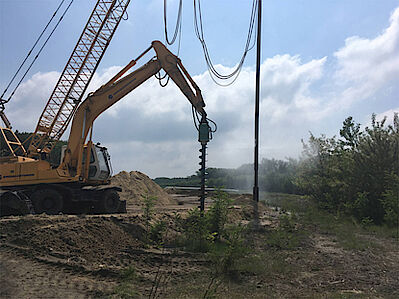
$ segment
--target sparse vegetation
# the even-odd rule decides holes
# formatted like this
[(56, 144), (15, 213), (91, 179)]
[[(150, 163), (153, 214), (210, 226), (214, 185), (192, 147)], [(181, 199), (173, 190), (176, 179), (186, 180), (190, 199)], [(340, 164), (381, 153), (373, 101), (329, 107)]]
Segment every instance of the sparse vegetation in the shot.
[[(392, 238), (396, 238), (397, 229), (387, 226), (378, 226), (368, 222), (359, 222), (356, 218), (343, 214), (338, 213), (334, 215), (318, 207), (317, 203), (313, 202), (312, 199), (302, 196), (292, 197), (280, 198), (279, 201), (273, 201), (272, 204), (284, 210), (292, 211), (294, 213), (291, 217), (283, 215), (279, 220), (283, 220), (284, 225), (275, 230), (271, 233), (272, 238), (267, 241), (277, 245), (286, 244), (289, 249), (290, 239), (294, 247), (298, 245), (312, 230), (317, 230), (324, 234), (333, 235), (338, 244), (347, 250), (363, 250), (367, 249), (378, 248), (378, 245), (369, 238), (363, 236), (373, 234)], [(293, 223), (301, 225), (301, 229), (292, 230)], [(291, 230), (291, 236), (287, 236)]]
[(212, 272), (215, 277), (226, 278), (230, 278), (236, 279), (238, 275), (238, 270), (237, 266), (248, 251), (249, 248), (244, 244), (246, 240), (244, 236), (246, 229), (243, 225), (230, 225), (224, 232), (222, 241), (216, 242), (212, 246), (208, 256), (211, 262), (212, 268)]
[(137, 278), (137, 274), (135, 269), (131, 266), (127, 268), (122, 270), (120, 276), (120, 280), (121, 280), (120, 284), (116, 287), (115, 288), (112, 295), (113, 298), (128, 299), (137, 298), (141, 298), (141, 294), (136, 290), (135, 285)]
[(151, 223), (153, 216), (155, 203), (157, 199), (156, 197), (150, 196), (147, 193), (144, 198), (144, 204), (142, 208), (143, 214), (145, 221), (146, 236), (147, 244), (150, 240), (151, 228)]
[(228, 208), (232, 201), (229, 197), (227, 193), (220, 191), (222, 190), (217, 190), (214, 196), (214, 201), (209, 210), (206, 214), (207, 222), (208, 222), (209, 230), (215, 237), (218, 241), (225, 233), (225, 226), (227, 222), (228, 218)]
[[(211, 206), (203, 216), (197, 209), (180, 213), (181, 207), (173, 213), (150, 213), (149, 237), (147, 242), (145, 226), (146, 220), (142, 215), (132, 214), (114, 216), (74, 217), (62, 215), (47, 217), (39, 215), (17, 219), (3, 219), (0, 229), (2, 246), (0, 250), (5, 257), (12, 255), (14, 260), (19, 261), (21, 269), (14, 267), (22, 277), (31, 277), (26, 284), (35, 283), (28, 271), (33, 263), (41, 276), (49, 278), (39, 270), (43, 267), (52, 274), (60, 272), (69, 279), (57, 278), (63, 281), (74, 281), (74, 286), (68, 289), (97, 298), (263, 298), (272, 294), (281, 298), (303, 297), (308, 298), (350, 296), (346, 292), (350, 290), (368, 297), (394, 297), (398, 295), (396, 273), (399, 269), (397, 245), (389, 227), (360, 222), (344, 214), (333, 214), (321, 209), (309, 197), (267, 193), (262, 195), (269, 199), (270, 208), (260, 203), (259, 211), (261, 225), (260, 230), (253, 230), (246, 226), (250, 217), (251, 205), (250, 196), (232, 195), (224, 197), (233, 204), (219, 205), (220, 213), (211, 213)], [(219, 239), (210, 225), (211, 215), (222, 215), (218, 231)], [(20, 252), (36, 258), (30, 261), (14, 254), (10, 247), (15, 244)], [(66, 274), (59, 270), (63, 263), (71, 272)], [(57, 257), (57, 268), (47, 263)], [(202, 235), (202, 243), (192, 241)], [(3, 258), (0, 262), (9, 267), (8, 261)], [(194, 228), (199, 224), (200, 235)], [(154, 239), (163, 240), (160, 246)], [(40, 263), (41, 258), (47, 262)]]
[(214, 239), (214, 237), (208, 229), (207, 219), (201, 212), (197, 207), (188, 211), (188, 216), (185, 218), (178, 217), (178, 222), (177, 224), (182, 234), (179, 239), (180, 243), (189, 251), (198, 252), (206, 252), (209, 250), (210, 246)]
[(266, 232), (265, 241), (267, 245), (278, 250), (283, 249), (292, 250), (297, 248), (300, 244), (304, 237), (304, 231), (296, 228), (297, 222), (297, 218), (294, 213), (290, 215), (286, 214), (280, 215), (280, 222), (279, 226), (275, 229)]

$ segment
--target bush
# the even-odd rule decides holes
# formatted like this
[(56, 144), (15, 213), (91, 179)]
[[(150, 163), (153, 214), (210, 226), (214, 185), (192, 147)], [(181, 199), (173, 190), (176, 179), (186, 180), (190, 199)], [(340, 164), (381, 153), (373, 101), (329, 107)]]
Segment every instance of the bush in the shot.
[(121, 283), (114, 289), (113, 294), (114, 295), (118, 296), (118, 298), (128, 299), (133, 298), (141, 298), (141, 296), (137, 291), (135, 288), (135, 283), (137, 279), (137, 276), (135, 268), (131, 266), (129, 266), (129, 267), (121, 271), (120, 277), (121, 281)]
[(153, 217), (155, 203), (157, 199), (156, 197), (152, 197), (147, 194), (146, 195), (144, 199), (144, 206), (142, 207), (143, 215), (145, 220), (146, 238), (147, 244), (150, 240), (150, 234), (152, 215)]
[(316, 137), (311, 134), (308, 143), (304, 143), (303, 157), (298, 168), (296, 183), (303, 193), (311, 196), (320, 208), (339, 214), (346, 213), (354, 217), (361, 222), (372, 222), (376, 224), (389, 223), (396, 223), (394, 219), (397, 214), (397, 200), (396, 193), (398, 189), (395, 184), (393, 179), (386, 179), (387, 174), (399, 176), (399, 118), (395, 113), (393, 125), (385, 125), (386, 119), (377, 122), (375, 114), (372, 118), (372, 125), (361, 131), (360, 125), (353, 122), (352, 117), (348, 117), (343, 123), (343, 127), (340, 131), (340, 139), (335, 137), (329, 138), (325, 136)]
[(224, 276), (230, 278), (237, 278), (238, 270), (237, 266), (239, 262), (245, 255), (248, 251), (248, 249), (245, 245), (245, 237), (244, 239), (245, 228), (241, 225), (234, 225), (226, 229), (224, 235), (223, 242), (215, 242), (211, 248), (209, 255), (208, 255), (212, 265), (213, 271), (213, 275), (218, 276)]
[(218, 190), (214, 197), (214, 201), (209, 210), (206, 214), (207, 225), (209, 226), (209, 231), (217, 238), (215, 239), (220, 239), (220, 236), (224, 234), (224, 228), (227, 221), (228, 215), (228, 207), (231, 205), (232, 201), (225, 192)]
[(395, 227), (399, 226), (399, 175), (392, 174), (387, 176), (387, 179), (391, 182), (390, 184), (392, 187), (386, 190), (383, 194), (381, 201), (385, 212), (384, 219), (388, 226)]
[(214, 240), (214, 237), (210, 231), (209, 232), (207, 217), (197, 208), (189, 210), (187, 219), (180, 218), (178, 225), (179, 225), (182, 231), (182, 238), (183, 244), (187, 250), (198, 252), (207, 252), (209, 249), (211, 244)]
[(222, 237), (225, 237), (225, 228), (228, 218), (228, 208), (232, 201), (225, 192), (218, 190), (214, 198), (214, 201), (208, 212), (202, 212), (197, 208), (190, 210), (187, 218), (176, 217), (177, 224), (182, 232), (182, 240), (183, 244), (188, 250), (202, 252), (208, 252), (215, 241), (220, 241)]
[(157, 220), (153, 225), (152, 224), (149, 233), (149, 239), (155, 244), (159, 246), (163, 245), (164, 234), (165, 234), (167, 228), (165, 222), (161, 220)]

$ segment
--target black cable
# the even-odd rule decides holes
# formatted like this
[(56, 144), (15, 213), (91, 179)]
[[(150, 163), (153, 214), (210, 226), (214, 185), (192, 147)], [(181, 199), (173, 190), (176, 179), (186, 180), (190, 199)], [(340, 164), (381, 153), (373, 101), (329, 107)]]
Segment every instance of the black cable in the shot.
[(127, 10), (126, 10), (124, 14), (125, 15), (126, 15), (125, 19), (122, 14), (122, 19), (125, 21), (129, 19), (129, 16)]
[(166, 43), (167, 41), (168, 45), (170, 45), (174, 44), (178, 35), (181, 30), (182, 9), (182, 0), (179, 1), (179, 6), (177, 18), (174, 32), (173, 36), (171, 40), (169, 40), (167, 26), (167, 0), (164, 0), (164, 27)]
[[(170, 78), (166, 72), (165, 73), (162, 77), (161, 73), (161, 69), (157, 74), (154, 75), (157, 80), (158, 78), (159, 83), (161, 87), (166, 87), (169, 82), (169, 78)], [(166, 78), (167, 76), (167, 79), (165, 83), (162, 83), (162, 80)]]
[(181, 45), (182, 35), (182, 26), (183, 18), (181, 14), (180, 18), (179, 29), (179, 38), (178, 43), (177, 56), (181, 55), (180, 54)]
[(167, 74), (165, 71), (165, 73), (162, 77), (161, 74), (161, 70), (156, 74), (154, 75), (156, 79), (160, 80), (164, 80), (162, 79), (166, 78)]
[[(247, 43), (242, 57), (237, 67), (231, 74), (227, 75), (222, 75), (215, 69), (211, 60), (209, 52), (207, 48), (203, 34), (202, 23), (202, 17), (200, 14), (201, 30), (201, 36), (205, 50), (206, 57), (207, 63), (209, 66), (212, 73), (218, 78), (224, 80), (228, 79), (239, 73), (249, 50), (253, 48), (253, 46), (250, 47), (250, 42), (252, 35), (253, 27), (255, 18), (254, 17), (255, 12), (256, 14), (256, 9), (254, 9), (255, 1), (253, 1), (253, 7), (250, 24), (247, 40)], [(199, 5), (199, 13), (201, 13), (200, 6), (200, 2)]]
[[(4, 98), (3, 97), (12, 83), (23, 66), (29, 57), (39, 41), (58, 12), (65, 0), (62, 0), (45, 27), (35, 42), (33, 46), (30, 50), (25, 58), (17, 70), (9, 83), (2, 94), (0, 98)], [(10, 100), (8, 98), (8, 100), (4, 102), (6, 103)]]
[[(126, 20), (125, 21), (129, 19), (129, 16), (127, 10), (125, 10), (124, 14), (122, 16), (122, 20)], [(119, 0), (118, 3), (119, 7), (122, 7), (124, 5), (122, 1), (123, 0)], [(125, 18), (123, 17), (125, 14), (126, 16)]]
[(167, 78), (165, 83), (162, 83), (162, 79), (166, 77), (164, 75), (164, 77), (159, 79), (159, 83), (161, 87), (165, 87), (167, 86), (169, 82), (170, 76), (169, 77), (166, 73), (167, 77)]
[(199, 126), (196, 121), (195, 113), (196, 111), (194, 105), (192, 105), (192, 114), (193, 120), (195, 127), (197, 130), (198, 132), (199, 130)]
[(217, 131), (217, 126), (216, 122), (208, 118), (207, 119), (208, 121), (212, 123), (213, 123), (214, 127), (214, 129), (211, 128), (211, 132), (214, 133)]
[[(164, 0), (164, 27), (165, 39), (167, 44), (170, 45), (174, 44), (178, 36), (178, 44), (177, 55), (178, 57), (180, 53), (181, 43), (182, 13), (182, 0), (180, 0), (179, 5), (178, 14), (175, 27), (174, 34), (171, 41), (169, 39), (167, 25), (167, 0)], [(166, 87), (169, 82), (169, 77), (166, 73), (162, 78), (159, 72), (158, 78), (156, 77), (159, 81), (159, 83), (161, 87)], [(166, 82), (162, 84), (162, 80), (167, 76), (168, 76)]]
[[(224, 75), (218, 72), (214, 66), (204, 37), (204, 32), (202, 18), (201, 5), (200, 0), (194, 0), (194, 26), (196, 35), (201, 44), (204, 53), (204, 57), (208, 67), (212, 80), (217, 84), (222, 86), (226, 86), (230, 85), (234, 83), (240, 73), (248, 52), (254, 47), (255, 43), (255, 38), (251, 44), (253, 33), (254, 26), (257, 14), (257, 6), (256, 4), (258, 0), (253, 0), (250, 20), (247, 38), (243, 54), (237, 66), (234, 71), (227, 75)], [(222, 84), (216, 81), (215, 77), (221, 80), (227, 80), (233, 78), (232, 81), (227, 84)]]
[(30, 70), (32, 66), (37, 59), (41, 53), (43, 49), (47, 43), (58, 26), (62, 20), (64, 16), (69, 9), (74, 0), (71, 0), (71, 1), (68, 6), (63, 13), (53, 29), (42, 46), (32, 62), (29, 66), (28, 68), (21, 79), (20, 80), (18, 84), (15, 88), (10, 96), (7, 100), (7, 102), (10, 101), (10, 100), (24, 79), (27, 74)]

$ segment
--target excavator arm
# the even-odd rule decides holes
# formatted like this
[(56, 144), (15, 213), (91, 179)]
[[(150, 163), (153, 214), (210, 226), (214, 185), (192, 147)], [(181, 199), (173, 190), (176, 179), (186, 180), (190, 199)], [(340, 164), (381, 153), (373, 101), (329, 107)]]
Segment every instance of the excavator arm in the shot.
[[(72, 175), (80, 175), (82, 171), (83, 150), (87, 136), (92, 126), (94, 121), (98, 116), (140, 85), (163, 69), (175, 83), (193, 106), (201, 115), (203, 119), (206, 119), (205, 105), (199, 88), (195, 83), (182, 64), (179, 58), (173, 54), (159, 41), (154, 41), (151, 46), (136, 59), (132, 61), (108, 82), (86, 98), (77, 109), (73, 119), (67, 147), (64, 158), (58, 169), (67, 170)], [(136, 62), (140, 58), (151, 49), (155, 49), (156, 57), (128, 75), (122, 77)]]

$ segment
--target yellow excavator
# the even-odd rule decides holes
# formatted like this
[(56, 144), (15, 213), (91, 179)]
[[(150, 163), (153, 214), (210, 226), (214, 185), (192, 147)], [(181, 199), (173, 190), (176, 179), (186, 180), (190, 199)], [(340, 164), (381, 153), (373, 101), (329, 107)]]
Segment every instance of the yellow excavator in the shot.
[[(109, 213), (126, 212), (126, 202), (120, 200), (118, 193), (121, 188), (109, 186), (111, 174), (110, 157), (106, 148), (94, 143), (92, 139), (93, 122), (101, 114), (148, 79), (157, 74), (163, 69), (179, 88), (191, 104), (198, 122), (197, 128), (199, 133), (198, 141), (202, 144), (202, 150), (205, 151), (207, 142), (211, 139), (211, 129), (204, 109), (205, 105), (199, 88), (184, 67), (178, 57), (173, 54), (159, 41), (154, 41), (143, 53), (133, 60), (110, 80), (94, 92), (90, 93), (86, 99), (78, 105), (71, 117), (72, 123), (67, 145), (63, 148), (59, 166), (55, 167), (47, 160), (48, 151), (36, 149), (33, 141), (26, 151), (11, 129), (0, 127), (1, 133), (12, 155), (0, 158), (0, 215), (8, 215), (38, 213), (56, 214), (61, 213)], [(156, 56), (133, 72), (126, 74), (136, 63), (143, 56), (153, 48)]]

